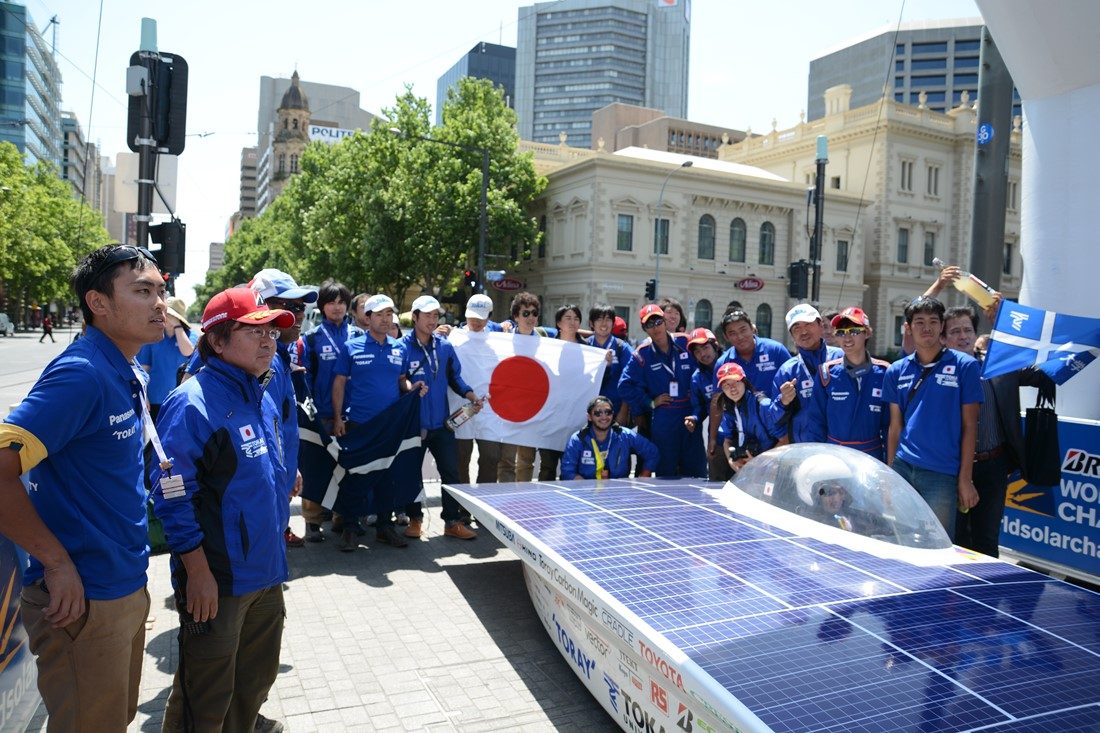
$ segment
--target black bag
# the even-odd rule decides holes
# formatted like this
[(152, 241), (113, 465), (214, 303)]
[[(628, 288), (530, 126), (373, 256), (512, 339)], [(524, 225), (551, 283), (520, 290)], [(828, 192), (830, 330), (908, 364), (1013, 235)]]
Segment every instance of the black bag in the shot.
[(1040, 394), (1034, 408), (1027, 408), (1025, 419), (1025, 464), (1027, 468), (1027, 475), (1023, 477), (1031, 484), (1039, 486), (1056, 486), (1060, 484), (1061, 474), (1061, 455), (1058, 434), (1058, 417), (1054, 409), (1054, 401), (1047, 396)]

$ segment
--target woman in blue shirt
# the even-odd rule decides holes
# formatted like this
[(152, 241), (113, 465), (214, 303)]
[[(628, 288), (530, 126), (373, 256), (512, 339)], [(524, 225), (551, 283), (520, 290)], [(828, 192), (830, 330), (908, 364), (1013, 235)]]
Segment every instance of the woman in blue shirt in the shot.
[(783, 428), (779, 423), (784, 414), (784, 406), (794, 399), (794, 385), (789, 383), (783, 385), (780, 400), (773, 401), (755, 392), (745, 376), (743, 368), (738, 363), (728, 362), (719, 368), (717, 375), (718, 384), (721, 391), (718, 401), (722, 416), (719, 432), (726, 436), (723, 441), (723, 451), (731, 468), (737, 472), (754, 456), (773, 447), (783, 434)]

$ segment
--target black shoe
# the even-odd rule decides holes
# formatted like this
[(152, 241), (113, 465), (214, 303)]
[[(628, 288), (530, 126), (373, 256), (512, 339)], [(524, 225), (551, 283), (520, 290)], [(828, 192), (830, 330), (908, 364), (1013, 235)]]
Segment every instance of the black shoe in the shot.
[(343, 529), (337, 542), (338, 549), (343, 552), (354, 552), (359, 546), (358, 538), (354, 531), (350, 529)]
[(305, 541), (312, 543), (318, 543), (323, 542), (325, 538), (320, 525), (307, 523), (306, 526), (306, 530)]
[(401, 548), (407, 547), (408, 543), (405, 537), (398, 533), (394, 526), (387, 524), (376, 529), (376, 540), (377, 542)]
[(254, 731), (258, 733), (283, 733), (284, 729), (284, 725), (279, 721), (270, 719), (258, 714), (254, 727)]

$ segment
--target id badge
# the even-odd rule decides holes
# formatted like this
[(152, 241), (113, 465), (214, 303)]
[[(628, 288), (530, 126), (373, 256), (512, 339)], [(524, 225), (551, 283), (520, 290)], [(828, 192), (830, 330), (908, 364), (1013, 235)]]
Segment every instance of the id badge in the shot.
[(166, 474), (168, 475), (162, 475), (159, 481), (159, 487), (164, 499), (175, 499), (185, 497), (185, 489), (182, 477), (178, 475)]
[(679, 384), (675, 381), (671, 381), (669, 387), (669, 392), (670, 397), (675, 398), (679, 398)]

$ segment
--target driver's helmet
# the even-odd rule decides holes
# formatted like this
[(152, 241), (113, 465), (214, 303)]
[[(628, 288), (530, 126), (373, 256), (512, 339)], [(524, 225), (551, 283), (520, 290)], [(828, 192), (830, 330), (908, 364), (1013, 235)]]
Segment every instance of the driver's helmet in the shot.
[(845, 491), (845, 505), (851, 500), (851, 487), (854, 482), (853, 472), (843, 460), (833, 455), (815, 455), (807, 458), (793, 473), (799, 500), (806, 508), (819, 508), (823, 497), (837, 490)]

